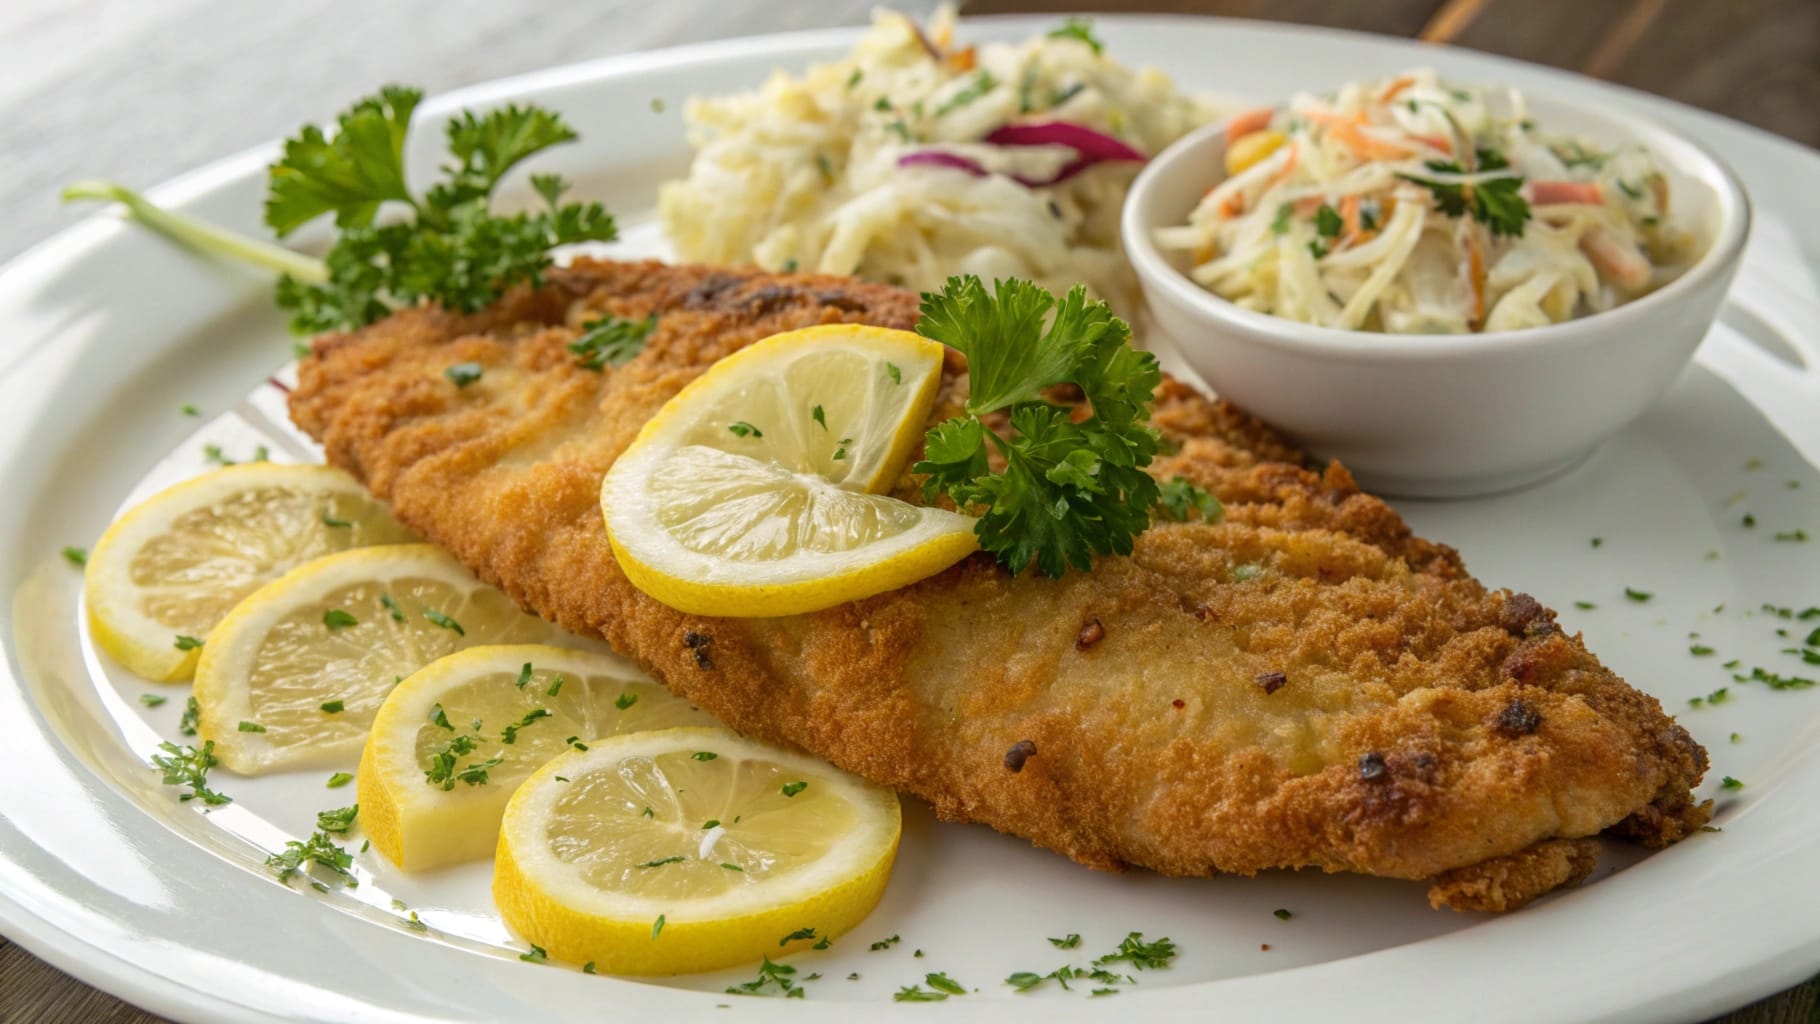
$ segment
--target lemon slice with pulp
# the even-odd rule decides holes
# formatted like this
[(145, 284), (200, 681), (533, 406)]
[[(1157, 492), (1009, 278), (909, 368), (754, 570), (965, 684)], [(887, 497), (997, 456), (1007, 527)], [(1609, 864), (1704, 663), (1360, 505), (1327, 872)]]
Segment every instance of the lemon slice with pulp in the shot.
[(348, 763), (357, 756), (380, 706), (398, 681), (455, 650), (486, 644), (551, 641), (561, 635), (555, 628), (524, 612), (502, 593), (477, 580), (450, 556), (432, 545), (394, 545), (343, 552), (312, 561), (255, 591), (221, 622), (203, 649), (194, 680), (201, 736), (215, 742), (217, 755), (226, 767), (241, 774)]
[[(718, 729), (681, 728), (617, 736), (552, 759), (513, 794), (501, 830), (492, 891), (503, 918), (519, 935), (559, 959), (621, 974), (673, 974), (723, 968), (798, 949), (847, 931), (870, 913), (885, 889), (902, 827), (896, 795), (806, 756), (778, 750)], [(780, 941), (806, 927), (814, 937)]]
[(977, 548), (973, 518), (884, 497), (916, 450), (940, 383), (943, 347), (911, 332), (837, 323), (775, 335), (722, 360), (668, 401), (615, 463), (603, 481), (601, 499), (610, 545), (632, 584), (673, 608), (698, 614), (735, 616), (783, 615), (818, 610), (907, 585), (941, 570)]
[(181, 681), (193, 675), (201, 643), (236, 604), (261, 585), (314, 558), (341, 550), (413, 539), (351, 476), (325, 466), (252, 463), (219, 469), (164, 490), (131, 509), (107, 530), (90, 554), (85, 572), (85, 602), (96, 644), (135, 674), (157, 681)]
[(613, 655), (540, 645), (479, 646), (440, 659), (409, 676), (385, 698), (368, 738), (357, 775), (362, 825), (374, 848), (403, 869), (420, 870), (493, 856), (502, 816), (511, 793), (542, 764), (563, 751), (587, 748), (589, 739), (643, 730), (715, 724), (713, 719), (649, 679), (632, 664)]

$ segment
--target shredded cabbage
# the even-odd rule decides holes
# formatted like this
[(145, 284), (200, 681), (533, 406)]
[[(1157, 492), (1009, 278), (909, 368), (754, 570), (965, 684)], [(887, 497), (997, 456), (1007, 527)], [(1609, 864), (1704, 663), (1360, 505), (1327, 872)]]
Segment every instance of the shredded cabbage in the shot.
[(696, 153), (687, 179), (665, 183), (660, 194), (661, 222), (682, 258), (713, 263), (753, 263), (773, 271), (798, 269), (859, 276), (921, 290), (936, 290), (953, 273), (1029, 279), (1060, 295), (1079, 282), (1129, 316), (1136, 308), (1136, 288), (1118, 239), (1119, 211), (1138, 162), (1218, 114), (1211, 103), (1179, 92), (1156, 70), (1133, 71), (1115, 62), (1082, 27), (1016, 44), (955, 45), (953, 10), (944, 8), (926, 29), (927, 45), (908, 16), (882, 10), (849, 57), (794, 76), (779, 71), (757, 92), (690, 100), (684, 110)]

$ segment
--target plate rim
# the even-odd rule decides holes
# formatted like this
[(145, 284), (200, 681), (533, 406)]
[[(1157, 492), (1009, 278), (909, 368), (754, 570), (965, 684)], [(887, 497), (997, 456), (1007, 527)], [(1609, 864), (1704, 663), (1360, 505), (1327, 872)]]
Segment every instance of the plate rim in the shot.
[[(277, 1021), (294, 1020), (133, 963), (126, 955), (144, 947), (144, 936), (131, 935), (114, 944), (62, 926), (32, 906), (45, 882), (0, 848), (0, 929), (16, 944), (79, 980), (173, 1019), (217, 1021)], [(423, 107), (431, 115), (461, 105), (491, 102), (539, 89), (589, 85), (657, 70), (743, 57), (798, 55), (852, 42), (865, 29), (850, 27), (777, 32), (604, 57), (493, 79), (435, 95)], [(1624, 1004), (1618, 1014), (1627, 1020), (1643, 1012), (1727, 1007), (1800, 982), (1820, 963), (1820, 928), (1806, 940), (1732, 969), (1721, 987), (1692, 980)], [(133, 228), (99, 212), (27, 248), (0, 268), (0, 319), (39, 282), (71, 272), (98, 249)], [(1526, 75), (1543, 74), (1565, 89), (1620, 95), (1657, 113), (1747, 133), (1820, 170), (1820, 153), (1759, 128), (1624, 86), (1590, 80), (1571, 72), (1449, 46), (1435, 48), (1488, 68), (1521, 68)], [(1413, 47), (1411, 40), (1343, 29), (1192, 15), (1095, 14), (1105, 25), (1179, 27), (1197, 32), (1263, 34), (1294, 40), (1314, 36), (1374, 46)], [(212, 161), (146, 190), (156, 201), (181, 206), (260, 172), (278, 146), (270, 141)], [(4, 695), (18, 699), (31, 726), (42, 732), (56, 765), (130, 804), (134, 803), (71, 751), (17, 676), (11, 621), (0, 632), (6, 654)], [(1131, 994), (1121, 1004), (1137, 1001), (1163, 1010), (1170, 992), (1282, 987), (1265, 979), (1380, 958), (1397, 947), (1362, 955), (1268, 974)], [(965, 24), (1010, 30), (1053, 23), (1054, 15), (969, 16)], [(375, 1007), (373, 1020), (424, 1021), (446, 1019)], [(1090, 1018), (1066, 1005), (1045, 1001), (1044, 1012), (1064, 1020)], [(8, 345), (0, 345), (0, 378), (9, 378), (19, 369)], [(996, 1013), (1005, 1003), (983, 1000), (979, 1010)], [(881, 1004), (873, 1009), (881, 1016), (901, 1008)], [(806, 1004), (797, 1004), (791, 1019), (800, 1020)], [(846, 1002), (827, 1002), (823, 1008), (848, 1006)]]

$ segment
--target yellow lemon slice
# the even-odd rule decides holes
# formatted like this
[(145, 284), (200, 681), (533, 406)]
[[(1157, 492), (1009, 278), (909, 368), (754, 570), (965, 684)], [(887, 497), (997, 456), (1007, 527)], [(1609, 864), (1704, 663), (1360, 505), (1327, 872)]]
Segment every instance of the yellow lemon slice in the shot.
[(947, 567), (975, 549), (974, 519), (944, 510), (917, 506), (876, 493), (893, 486), (918, 446), (941, 379), (942, 347), (910, 332), (837, 323), (774, 335), (717, 363), (666, 403), (615, 463), (603, 481), (601, 499), (609, 538), (618, 563), (635, 586), (680, 611), (719, 616), (772, 616), (818, 610), (907, 585)]
[[(493, 895), (506, 924), (552, 957), (620, 974), (672, 974), (719, 969), (798, 949), (851, 929), (874, 908), (886, 885), (902, 827), (896, 795), (804, 755), (779, 750), (718, 729), (681, 728), (616, 736), (552, 759), (517, 790), (506, 809), (496, 860)], [(814, 936), (780, 941), (807, 927)]]
[(193, 675), (201, 644), (237, 603), (265, 583), (314, 558), (342, 550), (413, 539), (351, 476), (325, 466), (252, 463), (221, 468), (165, 490), (131, 509), (111, 526), (92, 549), (85, 572), (85, 602), (96, 644), (134, 673), (156, 681), (182, 681)]
[(374, 722), (359, 764), (358, 787), (362, 826), (375, 849), (405, 870), (421, 870), (493, 856), (507, 799), (534, 770), (563, 751), (588, 749), (590, 739), (643, 730), (716, 724), (713, 719), (649, 679), (632, 664), (614, 655), (539, 645), (475, 647), (437, 660), (410, 676), (387, 696)]
[(358, 755), (375, 715), (395, 685), (420, 668), (455, 651), (484, 644), (552, 641), (561, 635), (554, 627), (520, 610), (509, 598), (478, 580), (450, 556), (432, 545), (396, 545), (349, 551), (317, 559), (264, 586), (240, 603), (217, 627), (202, 652), (194, 681), (202, 737), (216, 742), (216, 754), (228, 769), (244, 774), (349, 763)]

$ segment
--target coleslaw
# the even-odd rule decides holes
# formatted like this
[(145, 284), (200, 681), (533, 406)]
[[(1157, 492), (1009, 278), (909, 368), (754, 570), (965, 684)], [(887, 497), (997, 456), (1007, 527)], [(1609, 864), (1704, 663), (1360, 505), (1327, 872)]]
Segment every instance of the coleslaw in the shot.
[(1217, 115), (1210, 104), (1177, 91), (1160, 71), (1129, 69), (1112, 60), (1086, 20), (1071, 19), (1053, 31), (1020, 44), (956, 45), (954, 10), (944, 7), (925, 29), (903, 14), (881, 10), (850, 56), (795, 76), (779, 71), (757, 92), (690, 100), (684, 112), (697, 150), (688, 178), (666, 184), (659, 195), (662, 224), (682, 259), (716, 263), (754, 263), (771, 271), (808, 270), (863, 277), (919, 290), (937, 290), (951, 274), (1028, 278), (1059, 294), (1078, 283), (1127, 313), (1137, 304), (1135, 282), (1118, 241), (1118, 216), (1128, 185), (1145, 158)]
[(1677, 276), (1697, 255), (1692, 237), (1671, 225), (1669, 183), (1641, 145), (1602, 148), (1584, 139), (1548, 135), (1528, 114), (1521, 92), (1460, 87), (1443, 81), (1431, 70), (1412, 70), (1385, 80), (1349, 83), (1333, 95), (1296, 95), (1285, 108), (1248, 110), (1227, 121), (1226, 179), (1207, 192), (1183, 225), (1158, 231), (1160, 246), (1189, 253), (1196, 282), (1245, 308), (1326, 327), (1396, 333), (1464, 333), (1536, 327), (1598, 312), (1645, 294)]

